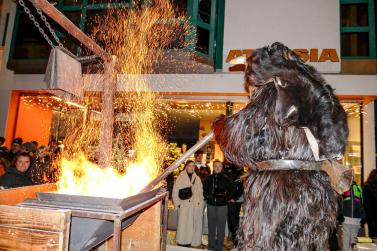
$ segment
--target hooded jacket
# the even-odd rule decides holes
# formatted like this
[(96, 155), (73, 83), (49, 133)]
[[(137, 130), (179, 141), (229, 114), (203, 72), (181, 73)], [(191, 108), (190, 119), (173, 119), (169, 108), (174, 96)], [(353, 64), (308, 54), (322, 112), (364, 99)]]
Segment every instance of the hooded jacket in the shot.
[(347, 192), (343, 193), (343, 214), (345, 217), (354, 218), (365, 218), (365, 213), (363, 203), (363, 196), (362, 187), (358, 186), (354, 181), (350, 188)]

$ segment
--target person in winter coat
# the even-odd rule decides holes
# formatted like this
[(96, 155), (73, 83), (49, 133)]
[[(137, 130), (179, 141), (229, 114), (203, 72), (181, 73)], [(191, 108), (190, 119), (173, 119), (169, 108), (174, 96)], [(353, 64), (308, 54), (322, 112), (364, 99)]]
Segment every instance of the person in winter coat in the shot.
[(30, 166), (31, 162), (31, 158), (29, 154), (23, 152), (16, 155), (15, 160), (15, 167), (8, 170), (7, 171), (4, 175), (0, 177), (0, 187), (5, 188), (14, 188), (24, 186), (32, 185), (32, 182), (28, 176), (26, 172), (27, 172)]
[(228, 218), (227, 216), (228, 224), (228, 228), (231, 235), (232, 242), (237, 246), (237, 237), (236, 239), (240, 216), (240, 212), (243, 200), (243, 184), (241, 180), (242, 172), (241, 168), (239, 168), (235, 165), (226, 161), (224, 164), (224, 172), (227, 177), (232, 180), (235, 187), (235, 191), (232, 197), (228, 203)]
[(343, 193), (342, 211), (344, 217), (344, 221), (342, 225), (342, 249), (345, 251), (352, 250), (351, 245), (354, 245), (356, 242), (356, 240), (360, 226), (361, 220), (365, 218), (365, 213), (363, 203), (363, 192), (361, 188), (354, 180), (349, 190)]
[[(174, 185), (172, 196), (174, 205), (178, 210), (178, 222), (176, 238), (178, 245), (183, 246), (190, 246), (195, 247), (201, 245), (202, 235), (202, 219), (204, 203), (202, 183), (200, 177), (195, 174), (195, 165), (193, 161), (190, 160), (185, 163), (185, 169), (177, 178)], [(189, 189), (191, 192), (191, 197), (190, 194)]]
[(223, 172), (223, 164), (218, 160), (214, 160), (213, 165), (214, 173), (206, 178), (204, 182), (204, 197), (207, 203), (208, 231), (208, 249), (210, 250), (221, 251), (223, 247), (225, 234), (225, 227), (227, 216), (228, 206), (227, 208), (228, 203), (234, 195), (235, 191), (235, 187), (233, 183)]
[(372, 237), (376, 238), (377, 236), (377, 169), (373, 169), (369, 175), (364, 187), (364, 206), (366, 215), (366, 219), (368, 226), (369, 232), (369, 236)]

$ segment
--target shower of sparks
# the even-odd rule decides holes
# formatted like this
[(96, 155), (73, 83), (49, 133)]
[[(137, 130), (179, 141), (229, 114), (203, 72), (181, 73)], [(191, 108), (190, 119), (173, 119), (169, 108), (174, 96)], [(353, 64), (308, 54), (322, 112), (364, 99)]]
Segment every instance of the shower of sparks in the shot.
[[(81, 115), (73, 117), (67, 124), (71, 127), (70, 134), (63, 143), (66, 147), (62, 155), (59, 181), (58, 185), (60, 193), (113, 197), (126, 197), (137, 193), (151, 180), (157, 176), (163, 164), (168, 148), (160, 133), (166, 128), (166, 115), (160, 102), (152, 91), (148, 88), (144, 74), (154, 73), (157, 66), (163, 59), (167, 62), (164, 51), (192, 47), (190, 40), (192, 29), (187, 20), (175, 13), (170, 2), (166, 0), (154, 0), (145, 5), (138, 5), (133, 9), (110, 9), (106, 17), (97, 18), (93, 31), (93, 38), (109, 53), (116, 56), (116, 62), (114, 76), (121, 85), (114, 87), (117, 91), (113, 104), (115, 113), (114, 119), (101, 113), (101, 108), (98, 104), (98, 94), (88, 94), (83, 105), (88, 108), (83, 111)], [(95, 164), (99, 153), (90, 146), (98, 145), (101, 119), (112, 119), (114, 123), (112, 154), (112, 168), (101, 168)], [(104, 84), (99, 80), (95, 84), (100, 87)]]

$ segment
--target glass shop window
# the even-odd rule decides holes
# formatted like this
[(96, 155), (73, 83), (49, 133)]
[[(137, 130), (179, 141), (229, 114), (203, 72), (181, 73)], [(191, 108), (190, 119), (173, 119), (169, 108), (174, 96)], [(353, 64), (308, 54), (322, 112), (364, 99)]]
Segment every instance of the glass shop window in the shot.
[(341, 162), (345, 166), (354, 170), (355, 177), (355, 181), (360, 185), (362, 181), (362, 174), (363, 170), (362, 163), (362, 149), (361, 140), (362, 136), (361, 131), (361, 104), (357, 103), (353, 103), (342, 103), (342, 105), (345, 110), (347, 114), (347, 120), (349, 128), (349, 135), (347, 148), (343, 158)]
[[(169, 107), (166, 111), (168, 124), (167, 128), (169, 128), (166, 138), (171, 147), (170, 148), (169, 156), (175, 156), (177, 151), (179, 156), (181, 154), (186, 150), (193, 146), (197, 141), (207, 135), (210, 131), (213, 120), (219, 115), (227, 113), (227, 103), (223, 101), (198, 101), (177, 100), (173, 101), (166, 101), (165, 107)], [(210, 162), (215, 159), (223, 160), (223, 154), (220, 148), (216, 143), (214, 139), (201, 149), (204, 151), (204, 156), (203, 160), (209, 163)]]

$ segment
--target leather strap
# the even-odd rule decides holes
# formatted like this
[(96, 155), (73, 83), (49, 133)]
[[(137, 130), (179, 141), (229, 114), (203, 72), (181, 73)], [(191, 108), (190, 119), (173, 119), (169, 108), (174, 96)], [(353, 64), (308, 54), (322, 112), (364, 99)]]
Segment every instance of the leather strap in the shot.
[(322, 161), (318, 162), (319, 161), (313, 161), (293, 160), (289, 160), (278, 159), (274, 160), (269, 160), (258, 162), (255, 163), (260, 171), (291, 170), (310, 170), (321, 171)]
[(307, 139), (313, 154), (315, 161), (320, 161), (321, 159), (319, 157), (319, 148), (318, 143), (316, 139), (309, 128), (305, 127), (302, 127), (304, 130)]

